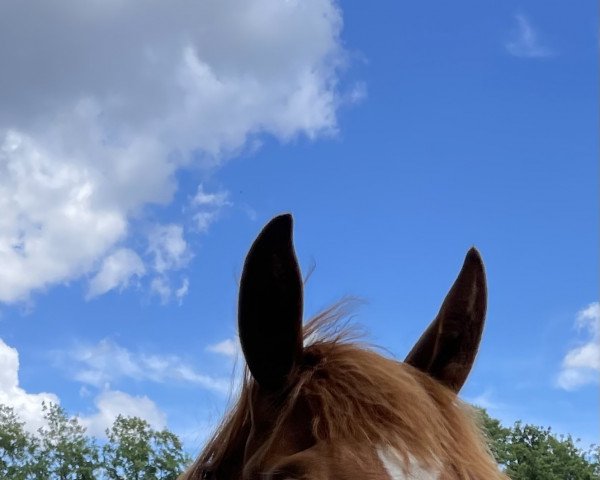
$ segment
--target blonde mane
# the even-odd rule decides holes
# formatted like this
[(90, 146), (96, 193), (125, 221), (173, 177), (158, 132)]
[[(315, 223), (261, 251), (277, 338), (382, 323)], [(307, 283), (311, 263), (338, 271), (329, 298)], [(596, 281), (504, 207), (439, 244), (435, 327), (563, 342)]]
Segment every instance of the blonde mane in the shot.
[[(279, 408), (272, 432), (254, 456), (265, 457), (287, 423), (291, 413), (299, 403), (308, 405), (312, 420), (310, 427), (314, 440), (354, 448), (357, 456), (372, 460), (374, 447), (391, 447), (399, 454), (407, 470), (415, 459), (421, 467), (438, 472), (440, 479), (505, 479), (488, 450), (486, 441), (478, 425), (474, 409), (459, 400), (455, 393), (413, 366), (384, 357), (362, 342), (341, 320), (346, 309), (343, 303), (331, 308), (309, 321), (303, 329), (305, 346), (302, 361), (290, 375), (289, 387)], [(215, 467), (243, 449), (251, 427), (251, 410), (256, 384), (247, 369), (238, 399), (206, 446), (203, 452), (181, 480), (200, 480), (207, 465)]]

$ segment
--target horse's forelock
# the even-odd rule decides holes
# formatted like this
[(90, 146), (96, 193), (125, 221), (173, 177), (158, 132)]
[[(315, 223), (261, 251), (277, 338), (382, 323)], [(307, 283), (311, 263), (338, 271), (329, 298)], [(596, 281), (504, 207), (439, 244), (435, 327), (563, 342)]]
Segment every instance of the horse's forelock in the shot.
[[(371, 461), (379, 462), (377, 448), (392, 449), (407, 469), (415, 462), (425, 471), (444, 471), (439, 478), (503, 478), (486, 448), (486, 444), (474, 420), (472, 410), (460, 401), (453, 392), (411, 366), (388, 359), (357, 342), (356, 331), (349, 329), (343, 320), (348, 311), (349, 302), (341, 302), (312, 319), (304, 328), (305, 343), (304, 360), (293, 373), (287, 395), (277, 409), (270, 411), (276, 417), (269, 419), (273, 427), (255, 455), (255, 460), (260, 463), (269, 456), (271, 446), (281, 438), (282, 430), (299, 428), (289, 421), (290, 414), (301, 401), (310, 407), (310, 429), (315, 442), (341, 445), (345, 443), (372, 446)], [(184, 478), (188, 480), (200, 479), (205, 465), (212, 464), (213, 468), (220, 468), (223, 462), (242, 462), (249, 452), (244, 452), (251, 425), (250, 413), (254, 401), (252, 393), (254, 382), (247, 374), (238, 400), (192, 468)]]

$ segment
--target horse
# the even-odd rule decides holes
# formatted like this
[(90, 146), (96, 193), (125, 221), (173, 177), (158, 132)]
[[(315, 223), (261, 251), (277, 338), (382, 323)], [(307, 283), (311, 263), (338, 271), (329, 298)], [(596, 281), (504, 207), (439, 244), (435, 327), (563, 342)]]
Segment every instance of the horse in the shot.
[(487, 304), (486, 278), (482, 258), (474, 247), (468, 251), (461, 270), (435, 317), (402, 363), (388, 358), (358, 341), (339, 321), (344, 309), (339, 303), (303, 325), (303, 281), (293, 245), (293, 219), (289, 213), (274, 218), (265, 226), (252, 245), (246, 257), (240, 282), (238, 306), (238, 332), (246, 367), (239, 397), (197, 459), (179, 480), (401, 480), (506, 479), (491, 455), (472, 408), (461, 401), (457, 395), (471, 370), (481, 339)]

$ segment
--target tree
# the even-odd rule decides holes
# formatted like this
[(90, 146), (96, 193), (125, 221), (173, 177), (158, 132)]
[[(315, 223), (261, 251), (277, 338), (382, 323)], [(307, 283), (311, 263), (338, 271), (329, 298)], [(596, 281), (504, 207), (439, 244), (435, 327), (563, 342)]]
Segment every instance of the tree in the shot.
[(107, 432), (107, 440), (103, 447), (99, 447), (95, 439), (87, 435), (86, 430), (75, 417), (68, 417), (64, 409), (54, 404), (43, 404), (45, 425), (35, 434), (27, 433), (25, 425), (12, 408), (0, 404), (0, 480), (175, 480), (185, 469), (191, 460), (184, 450), (180, 439), (173, 433), (165, 429), (156, 431), (144, 420), (136, 417), (128, 418), (119, 416)]
[(578, 448), (570, 435), (563, 437), (558, 437), (552, 434), (551, 428), (546, 428), (529, 425), (524, 425), (520, 422), (516, 422), (508, 439), (511, 446), (509, 460), (506, 464), (506, 472), (514, 480), (588, 480), (599, 478), (597, 466), (592, 463), (584, 451)]
[(490, 448), (496, 459), (507, 475), (513, 480), (583, 480), (600, 479), (600, 465), (599, 461), (600, 453), (598, 447), (593, 446), (586, 452), (577, 447), (571, 436), (557, 436), (553, 434), (551, 428), (546, 428), (525, 424), (520, 421), (515, 422), (512, 428), (503, 427), (498, 420), (491, 418), (484, 410), (480, 409), (482, 425), (490, 443)]
[(44, 404), (43, 407), (46, 426), (39, 429), (40, 447), (37, 451), (35, 467), (37, 480), (92, 480), (96, 478), (95, 473), (100, 467), (98, 455), (98, 449), (93, 439), (86, 435), (86, 429), (81, 425), (76, 417), (69, 418), (63, 408), (55, 404)]
[(191, 463), (192, 459), (184, 450), (180, 439), (170, 431), (163, 429), (164, 430), (155, 432), (154, 445), (154, 456), (153, 461), (157, 468), (157, 479), (166, 480), (175, 480), (187, 467)]
[(508, 439), (512, 430), (503, 426), (500, 421), (494, 418), (490, 417), (484, 409), (476, 408), (480, 416), (480, 423), (488, 439), (489, 447), (499, 465), (505, 465), (510, 457), (510, 447), (508, 444)]
[(20, 421), (13, 408), (0, 404), (0, 478), (7, 480), (26, 480), (34, 478), (34, 463), (35, 454), (39, 446), (39, 441), (24, 429), (24, 422)]
[(105, 471), (109, 480), (175, 480), (189, 462), (189, 458), (183, 451), (181, 442), (177, 436), (166, 430), (156, 431), (143, 419), (133, 417), (129, 418), (118, 416), (111, 429), (107, 430), (108, 441), (103, 448), (103, 462)]
[[(11, 407), (0, 405), (0, 480), (175, 480), (190, 462), (178, 437), (168, 430), (154, 430), (144, 419), (119, 416), (107, 432), (107, 442), (100, 448), (95, 440), (87, 435), (85, 429), (76, 418), (68, 417), (61, 407), (52, 404), (43, 406), (46, 424), (36, 435), (27, 432), (22, 421)], [(600, 479), (600, 448), (594, 445), (587, 451), (581, 450), (571, 436), (556, 436), (551, 429), (516, 422), (512, 427), (506, 427), (479, 408), (482, 427), (487, 435), (491, 450), (500, 466), (512, 480), (583, 480)]]

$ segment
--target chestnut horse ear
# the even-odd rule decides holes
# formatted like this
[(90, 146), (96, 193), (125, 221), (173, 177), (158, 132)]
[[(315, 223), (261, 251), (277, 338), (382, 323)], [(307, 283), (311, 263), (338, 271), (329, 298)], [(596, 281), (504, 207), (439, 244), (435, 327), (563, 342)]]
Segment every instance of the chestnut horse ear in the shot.
[(291, 215), (286, 214), (274, 218), (266, 225), (254, 242), (245, 260), (240, 286), (238, 310), (238, 326), (242, 349), (251, 374), (260, 386), (268, 390), (276, 390), (284, 386), (288, 375), (302, 356), (303, 342), (302, 334), (303, 284), (300, 270), (293, 247), (292, 236), (293, 221)]
[(437, 316), (418, 341), (406, 358), (405, 362), (428, 374), (457, 393), (465, 382), (473, 364), (480, 342), (485, 319), (487, 300), (487, 292), (484, 265), (479, 253), (473, 246), (467, 254), (462, 268), (453, 286), (447, 295)]

